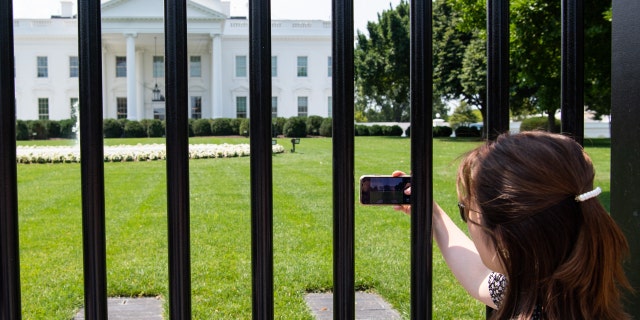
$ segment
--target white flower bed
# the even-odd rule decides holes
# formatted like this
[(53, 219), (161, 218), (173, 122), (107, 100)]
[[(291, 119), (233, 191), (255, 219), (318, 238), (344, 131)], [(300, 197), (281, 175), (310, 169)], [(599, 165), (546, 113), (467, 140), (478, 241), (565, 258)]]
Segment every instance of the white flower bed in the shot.
[[(78, 146), (17, 146), (17, 163), (67, 163), (80, 162), (80, 152)], [(139, 144), (137, 145), (104, 146), (104, 162), (110, 162), (141, 161), (166, 160), (166, 146), (163, 144)], [(189, 146), (189, 159), (241, 157), (250, 155), (250, 144), (195, 144)], [(284, 153), (284, 147), (280, 145), (272, 145), (272, 153)]]

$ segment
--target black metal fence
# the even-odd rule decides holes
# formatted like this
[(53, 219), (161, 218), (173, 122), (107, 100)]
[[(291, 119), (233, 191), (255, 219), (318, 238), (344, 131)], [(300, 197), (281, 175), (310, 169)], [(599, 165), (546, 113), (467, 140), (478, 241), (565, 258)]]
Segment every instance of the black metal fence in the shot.
[[(80, 114), (84, 267), (85, 314), (88, 319), (107, 319), (105, 227), (102, 120), (101, 19), (99, 0), (79, 0), (79, 23), (80, 99), (85, 107)], [(191, 319), (191, 295), (188, 158), (188, 124), (186, 104), (187, 98), (187, 25), (185, 0), (165, 0), (167, 160), (169, 259), (169, 312), (171, 319)], [(354, 255), (354, 129), (353, 0), (333, 0), (333, 45), (333, 135), (334, 319), (351, 319), (355, 317)], [(250, 0), (249, 4), (250, 30), (251, 174), (253, 317), (257, 319), (273, 319), (273, 268), (271, 134), (271, 49), (270, 1)], [(412, 210), (429, 214), (412, 214), (411, 222), (411, 318), (429, 320), (432, 316), (432, 243), (431, 239), (432, 167), (431, 118), (432, 86), (431, 1), (411, 1), (411, 113)], [(15, 101), (12, 0), (0, 0), (0, 109), (0, 319), (21, 319), (15, 127)], [(562, 0), (562, 129), (583, 142), (583, 9), (581, 0)], [(509, 0), (487, 0), (488, 56), (488, 111), (487, 132), (490, 139), (508, 130)], [(638, 27), (633, 17), (621, 20), (622, 26), (636, 27), (636, 34), (622, 33), (635, 40), (635, 45), (621, 42), (619, 50), (638, 52)], [(635, 73), (627, 78), (625, 69), (619, 71), (620, 80), (636, 94), (640, 91), (639, 71), (636, 62)], [(615, 179), (612, 184), (613, 195), (637, 191), (634, 179), (618, 184)], [(636, 0), (614, 2), (614, 11), (629, 7), (635, 18), (640, 15)], [(637, 164), (630, 157), (622, 157), (619, 164), (614, 156), (612, 167), (631, 167), (637, 179)], [(636, 206), (625, 206), (630, 214), (622, 216), (636, 226), (640, 225)], [(632, 249), (638, 250), (638, 235), (628, 232)], [(620, 92), (622, 102), (628, 102), (633, 93)], [(622, 117), (614, 124), (622, 126), (633, 120)], [(637, 155), (639, 145), (631, 144)], [(618, 150), (614, 139), (612, 151)], [(631, 279), (638, 287), (638, 279)]]

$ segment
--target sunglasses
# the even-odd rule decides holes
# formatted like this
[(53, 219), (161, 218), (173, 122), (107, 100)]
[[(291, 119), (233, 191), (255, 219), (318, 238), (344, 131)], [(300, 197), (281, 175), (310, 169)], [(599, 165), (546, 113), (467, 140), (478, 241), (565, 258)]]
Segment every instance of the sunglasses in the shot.
[(467, 223), (467, 218), (465, 213), (465, 209), (466, 209), (464, 204), (460, 202), (457, 203), (459, 209), (460, 215), (461, 218), (464, 223)]

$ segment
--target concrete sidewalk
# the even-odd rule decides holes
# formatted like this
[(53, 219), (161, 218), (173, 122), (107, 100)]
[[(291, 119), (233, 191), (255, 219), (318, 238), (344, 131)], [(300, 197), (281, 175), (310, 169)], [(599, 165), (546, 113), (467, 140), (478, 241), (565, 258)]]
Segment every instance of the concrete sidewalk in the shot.
[[(147, 297), (142, 298), (109, 298), (107, 306), (108, 310), (108, 319), (113, 320), (163, 320), (163, 311), (162, 302), (159, 298)], [(355, 319), (364, 319), (371, 320), (378, 319), (383, 320), (401, 319), (400, 314), (378, 295), (369, 293), (359, 292), (355, 292), (355, 298), (356, 302)], [(315, 318), (319, 320), (333, 320), (333, 297), (332, 293), (311, 293), (304, 296), (305, 300)], [(76, 320), (85, 320), (84, 309), (81, 309), (73, 319)]]
[[(163, 313), (162, 302), (159, 298), (147, 297), (141, 298), (108, 298), (107, 306), (108, 310), (108, 319), (113, 320), (163, 320)], [(85, 320), (84, 309), (82, 308), (74, 318), (74, 320)]]
[[(375, 294), (360, 292), (355, 292), (355, 319), (365, 319), (369, 320), (380, 319), (390, 320), (395, 319), (401, 319), (400, 314), (395, 310), (381, 297)], [(304, 296), (305, 300), (317, 320), (333, 320), (333, 293), (311, 293)]]

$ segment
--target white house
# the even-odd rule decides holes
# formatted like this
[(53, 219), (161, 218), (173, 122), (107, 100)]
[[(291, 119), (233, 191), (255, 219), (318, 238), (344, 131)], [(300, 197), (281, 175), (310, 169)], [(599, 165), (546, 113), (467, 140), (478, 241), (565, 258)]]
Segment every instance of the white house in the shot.
[[(102, 4), (102, 36), (103, 98), (104, 118), (164, 119), (164, 43), (163, 0), (110, 0)], [(188, 34), (189, 102), (189, 118), (249, 118), (249, 44), (248, 33), (249, 21), (243, 17), (231, 17), (229, 3), (218, 0), (187, 0)], [(73, 106), (79, 103), (77, 18), (72, 14), (71, 2), (62, 1), (62, 15), (46, 19), (15, 19), (14, 26), (16, 77), (16, 111), (18, 120), (47, 119), (56, 120), (70, 118)], [(315, 115), (326, 117), (332, 113), (331, 76), (331, 22), (317, 20), (273, 20), (272, 25), (272, 111), (274, 116), (285, 117)]]

